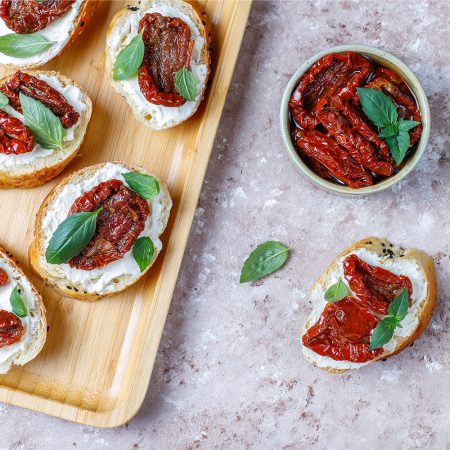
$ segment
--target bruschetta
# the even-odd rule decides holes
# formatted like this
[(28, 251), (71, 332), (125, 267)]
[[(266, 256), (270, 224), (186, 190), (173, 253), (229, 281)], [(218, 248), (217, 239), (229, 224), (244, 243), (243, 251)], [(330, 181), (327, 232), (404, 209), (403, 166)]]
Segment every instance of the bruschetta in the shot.
[(0, 99), (3, 103), (3, 107), (0, 111), (0, 188), (28, 188), (42, 185), (59, 174), (76, 155), (84, 139), (92, 112), (92, 103), (86, 92), (73, 81), (56, 72), (37, 71), (31, 72), (17, 71), (15, 74), (0, 80)]
[(44, 345), (47, 334), (46, 311), (40, 295), (14, 260), (11, 253), (0, 247), (0, 374), (6, 374), (13, 365), (23, 365), (35, 358), (40, 352)]
[(121, 162), (111, 162), (85, 168), (63, 180), (50, 192), (38, 212), (35, 227), (35, 238), (29, 249), (30, 265), (48, 284), (56, 286), (65, 295), (82, 300), (95, 300), (118, 293), (137, 281), (148, 271), (162, 249), (160, 237), (167, 225), (172, 204), (171, 197), (165, 185), (143, 167)]
[(0, 0), (0, 64), (15, 68), (35, 68), (45, 64), (57, 56), (76, 39), (86, 27), (99, 3), (97, 0), (49, 0), (45, 1), (39, 0)]
[(369, 363), (398, 354), (420, 336), (430, 321), (436, 301), (436, 274), (433, 259), (422, 251), (415, 249), (406, 250), (386, 240), (372, 237), (357, 242), (342, 252), (323, 273), (313, 287), (310, 296), (313, 309), (306, 321), (301, 334), (303, 353), (307, 361), (319, 368), (334, 373), (339, 373), (354, 369), (358, 369)]
[(203, 99), (210, 71), (209, 28), (206, 16), (197, 3), (178, 0), (143, 0), (120, 11), (114, 17), (108, 30), (106, 44), (106, 72), (115, 90), (125, 98), (137, 119), (151, 129), (158, 130), (176, 126), (193, 115)]

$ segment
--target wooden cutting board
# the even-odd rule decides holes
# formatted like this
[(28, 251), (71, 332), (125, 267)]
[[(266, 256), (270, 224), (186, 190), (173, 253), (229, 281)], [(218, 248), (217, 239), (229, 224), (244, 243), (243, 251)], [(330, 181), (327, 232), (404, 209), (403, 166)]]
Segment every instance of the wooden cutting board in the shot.
[[(195, 116), (180, 126), (164, 131), (151, 131), (136, 121), (125, 101), (114, 91), (104, 73), (104, 51), (106, 30), (113, 15), (129, 3), (120, 1), (102, 2), (82, 36), (56, 60), (46, 65), (44, 69), (57, 70), (79, 83), (90, 95), (95, 107), (86, 138), (79, 156), (60, 177), (42, 187), (29, 190), (0, 191), (2, 214), (0, 222), (0, 244), (11, 251), (42, 294), (47, 309), (49, 328), (47, 343), (39, 356), (24, 367), (14, 369), (0, 378), (0, 401), (42, 412), (81, 423), (101, 427), (113, 427), (123, 424), (137, 413), (145, 397), (160, 340), (210, 154), (244, 32), (251, 4), (250, 0), (205, 0), (200, 2), (211, 21), (212, 45), (212, 72), (206, 96)], [(62, 297), (31, 273), (27, 259), (27, 250), (33, 236), (35, 215), (43, 199), (60, 178), (88, 165), (111, 160), (122, 160), (141, 164), (166, 181), (174, 202), (169, 225), (163, 236), (164, 249), (149, 274), (124, 293), (97, 303), (81, 302)], [(0, 68), (0, 77), (12, 72)]]

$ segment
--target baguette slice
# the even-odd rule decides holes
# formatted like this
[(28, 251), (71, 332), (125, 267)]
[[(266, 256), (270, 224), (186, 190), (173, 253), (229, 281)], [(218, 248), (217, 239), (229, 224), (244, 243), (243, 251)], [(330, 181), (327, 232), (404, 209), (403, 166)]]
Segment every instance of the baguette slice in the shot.
[(57, 227), (67, 216), (69, 210), (73, 203), (80, 195), (96, 186), (101, 182), (116, 179), (125, 182), (121, 173), (136, 171), (151, 175), (145, 168), (137, 165), (121, 162), (99, 164), (85, 168), (62, 180), (49, 194), (44, 201), (37, 215), (35, 227), (35, 239), (29, 249), (29, 259), (32, 267), (48, 284), (56, 286), (62, 293), (80, 300), (87, 300), (94, 301), (104, 297), (112, 296), (132, 285), (148, 271), (162, 249), (162, 244), (159, 237), (167, 226), (172, 202), (170, 195), (164, 184), (160, 182), (160, 193), (149, 202), (151, 211), (146, 223), (146, 227), (141, 236), (150, 236), (155, 246), (155, 255), (150, 265), (141, 273), (132, 255), (131, 250), (119, 260), (111, 263), (103, 268), (90, 271), (70, 268), (68, 264), (54, 265), (47, 262), (45, 256), (48, 243)]
[[(79, 121), (69, 130), (73, 130), (73, 139), (66, 142), (63, 149), (43, 152), (36, 151), (37, 146), (32, 152), (20, 155), (8, 155), (0, 154), (0, 188), (28, 188), (40, 186), (60, 174), (76, 155), (84, 140), (92, 112), (92, 103), (86, 92), (76, 83), (58, 72), (50, 71), (26, 71), (30, 74), (45, 80), (54, 88), (63, 94), (68, 102), (73, 105), (80, 115)], [(15, 110), (8, 106), (4, 110), (13, 115)], [(11, 75), (0, 80), (0, 85), (10, 79)], [(76, 104), (72, 103), (69, 93), (76, 97)]]
[(301, 333), (302, 337), (310, 327), (316, 323), (327, 303), (324, 299), (325, 291), (341, 277), (343, 280), (342, 261), (349, 255), (355, 253), (362, 259), (372, 265), (382, 267), (396, 274), (408, 275), (413, 285), (412, 304), (408, 310), (408, 314), (402, 322), (402, 328), (396, 328), (393, 337), (383, 348), (384, 352), (379, 356), (366, 363), (358, 363), (346, 361), (337, 361), (329, 357), (319, 355), (302, 344), (303, 353), (308, 362), (331, 373), (340, 373), (353, 369), (357, 369), (369, 363), (397, 354), (407, 347), (423, 333), (431, 318), (436, 302), (436, 275), (435, 266), (432, 258), (422, 251), (415, 249), (404, 250), (400, 246), (395, 246), (385, 239), (371, 237), (362, 240), (351, 245), (336, 258), (319, 278), (313, 286), (310, 294), (313, 310), (307, 319)]
[[(123, 9), (114, 16), (107, 32), (106, 49), (106, 72), (115, 90), (125, 98), (137, 119), (152, 130), (159, 130), (174, 127), (191, 117), (197, 110), (204, 96), (206, 87), (210, 72), (209, 31), (209, 25), (206, 19), (206, 15), (196, 1), (168, 0), (142, 0), (134, 6)], [(180, 107), (169, 107), (153, 104), (147, 101), (141, 92), (139, 86), (137, 76), (126, 80), (117, 81), (113, 80), (114, 65), (119, 53), (138, 33), (139, 20), (148, 12), (159, 13), (168, 17), (178, 17), (185, 21), (190, 27), (195, 44), (192, 54), (190, 68), (197, 80), (197, 96), (194, 102), (188, 101)]]
[[(101, 3), (97, 0), (76, 0), (70, 10), (43, 29), (35, 33), (55, 43), (47, 49), (35, 55), (27, 57), (13, 57), (0, 53), (0, 64), (4, 65), (10, 68), (31, 69), (44, 65), (51, 60), (56, 57), (78, 37), (86, 27), (87, 24), (91, 19), (94, 12)], [(0, 35), (12, 34), (14, 31), (8, 28), (0, 16)]]
[(21, 292), (21, 296), (28, 310), (28, 315), (20, 319), (24, 328), (24, 334), (19, 342), (6, 346), (0, 348), (0, 374), (4, 374), (8, 372), (13, 365), (23, 365), (35, 358), (43, 348), (47, 335), (46, 311), (42, 299), (40, 295), (13, 259), (11, 254), (0, 246), (0, 268), (7, 272), (9, 280), (5, 286), (0, 287), (0, 309), (12, 311), (9, 298), (14, 288), (18, 286)]

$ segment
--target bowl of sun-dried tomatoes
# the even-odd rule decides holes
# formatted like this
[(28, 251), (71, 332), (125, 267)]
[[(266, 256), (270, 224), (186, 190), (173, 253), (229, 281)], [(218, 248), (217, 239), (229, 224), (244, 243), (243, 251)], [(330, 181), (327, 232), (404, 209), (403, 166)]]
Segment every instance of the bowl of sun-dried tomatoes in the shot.
[(350, 195), (365, 195), (381, 191), (400, 181), (414, 168), (423, 154), (430, 135), (430, 113), (427, 97), (417, 77), (402, 61), (382, 50), (364, 45), (344, 45), (322, 52), (309, 59), (297, 70), (290, 80), (283, 95), (280, 112), (281, 118), (281, 128), (285, 145), (293, 161), (300, 172), (321, 187), (334, 192)]

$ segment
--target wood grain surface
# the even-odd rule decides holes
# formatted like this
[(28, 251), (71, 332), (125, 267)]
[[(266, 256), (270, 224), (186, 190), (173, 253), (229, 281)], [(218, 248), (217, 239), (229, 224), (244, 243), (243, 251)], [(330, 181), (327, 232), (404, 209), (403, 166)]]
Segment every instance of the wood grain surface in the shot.
[[(2, 217), (0, 221), (0, 244), (10, 250), (42, 294), (47, 310), (49, 327), (48, 340), (41, 354), (25, 367), (15, 368), (0, 378), (0, 401), (24, 407), (81, 423), (103, 427), (113, 427), (125, 423), (139, 410), (146, 393), (159, 343), (188, 236), (215, 135), (231, 79), (252, 1), (208, 0), (200, 2), (211, 21), (212, 45), (212, 73), (206, 97), (195, 116), (180, 126), (164, 131), (150, 131), (136, 121), (125, 101), (115, 92), (104, 74), (104, 52), (106, 31), (113, 14), (129, 3), (120, 1), (102, 2), (85, 32), (58, 58), (42, 68), (59, 71), (83, 86), (91, 97), (94, 105), (93, 114), (84, 145), (75, 161), (57, 179), (37, 189), (1, 191)], [(80, 302), (60, 296), (30, 272), (27, 257), (27, 248), (32, 240), (35, 215), (43, 199), (61, 177), (88, 165), (112, 160), (123, 160), (144, 165), (166, 182), (174, 201), (170, 222), (163, 236), (164, 250), (149, 274), (124, 293), (98, 303)], [(12, 72), (0, 68), (0, 77)]]

